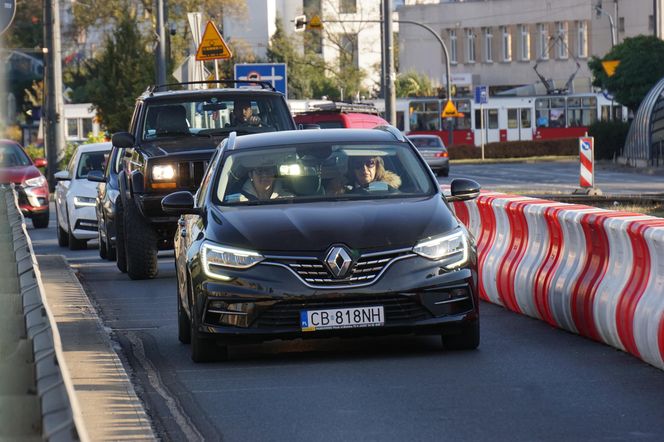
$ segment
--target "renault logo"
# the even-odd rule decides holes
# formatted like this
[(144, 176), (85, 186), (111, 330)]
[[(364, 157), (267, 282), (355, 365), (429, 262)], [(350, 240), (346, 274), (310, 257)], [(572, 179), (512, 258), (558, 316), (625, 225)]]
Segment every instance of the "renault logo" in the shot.
[(335, 278), (342, 278), (348, 271), (353, 261), (346, 249), (342, 247), (332, 247), (325, 258), (325, 264)]

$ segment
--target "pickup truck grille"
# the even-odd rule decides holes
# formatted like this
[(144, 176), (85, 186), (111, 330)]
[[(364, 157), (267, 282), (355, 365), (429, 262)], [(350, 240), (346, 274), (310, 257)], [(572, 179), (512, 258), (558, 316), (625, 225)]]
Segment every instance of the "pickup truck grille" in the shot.
[(180, 188), (196, 189), (199, 187), (206, 169), (208, 165), (208, 161), (187, 161), (183, 162), (179, 162), (177, 172), (177, 186)]

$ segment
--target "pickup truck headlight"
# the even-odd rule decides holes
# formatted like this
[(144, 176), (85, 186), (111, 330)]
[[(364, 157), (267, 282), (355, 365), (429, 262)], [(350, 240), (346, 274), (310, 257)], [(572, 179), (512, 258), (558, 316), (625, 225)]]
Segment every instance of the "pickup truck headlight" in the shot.
[(74, 199), (74, 204), (75, 208), (88, 207), (94, 207), (95, 205), (95, 198), (86, 197), (82, 196), (75, 196)]
[(152, 169), (152, 179), (156, 181), (169, 181), (175, 179), (175, 169), (172, 165), (168, 164), (166, 165), (155, 165)]
[(451, 269), (462, 266), (468, 261), (469, 253), (469, 241), (466, 234), (463, 230), (459, 230), (453, 233), (425, 240), (418, 243), (413, 249), (415, 253), (425, 258), (436, 261), (440, 261), (446, 269)]
[(27, 187), (40, 187), (46, 184), (47, 180), (44, 176), (40, 175), (40, 176), (28, 179), (24, 181), (24, 186)]
[(227, 280), (231, 279), (223, 274), (223, 268), (246, 269), (252, 267), (260, 262), (265, 258), (260, 254), (253, 251), (218, 245), (206, 242), (201, 246), (202, 263), (205, 274), (209, 277), (217, 279)]

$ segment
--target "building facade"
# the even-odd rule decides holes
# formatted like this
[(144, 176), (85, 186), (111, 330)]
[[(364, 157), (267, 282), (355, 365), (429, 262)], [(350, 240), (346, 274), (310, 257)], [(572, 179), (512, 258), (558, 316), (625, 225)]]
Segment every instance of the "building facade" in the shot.
[[(591, 56), (603, 56), (612, 46), (627, 37), (656, 33), (662, 39), (662, 0), (656, 0), (657, 10), (653, 13), (653, 0), (512, 0), (478, 0), (427, 2), (408, 0), (398, 9), (399, 19), (417, 21), (429, 25), (437, 31), (447, 46), (450, 57), (452, 80), (457, 79), (457, 90), (467, 91), (480, 84), (489, 86), (492, 93), (541, 94), (554, 91), (585, 92), (592, 90), (592, 75), (586, 64)], [(402, 25), (399, 32), (400, 58), (400, 72), (414, 70), (428, 75), (436, 83), (445, 85), (445, 68), (442, 50), (438, 42), (415, 27)], [(439, 59), (431, 54), (440, 54)]]

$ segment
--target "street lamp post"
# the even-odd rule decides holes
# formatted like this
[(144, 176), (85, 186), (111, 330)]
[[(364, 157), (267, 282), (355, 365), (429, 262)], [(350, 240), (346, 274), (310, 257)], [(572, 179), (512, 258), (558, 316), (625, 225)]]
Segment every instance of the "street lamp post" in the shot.
[(606, 15), (608, 17), (610, 25), (611, 33), (611, 39), (612, 49), (616, 44), (616, 37), (614, 20), (612, 16), (612, 15), (605, 11), (604, 10), (600, 5), (596, 5), (595, 8), (598, 17), (602, 14)]

